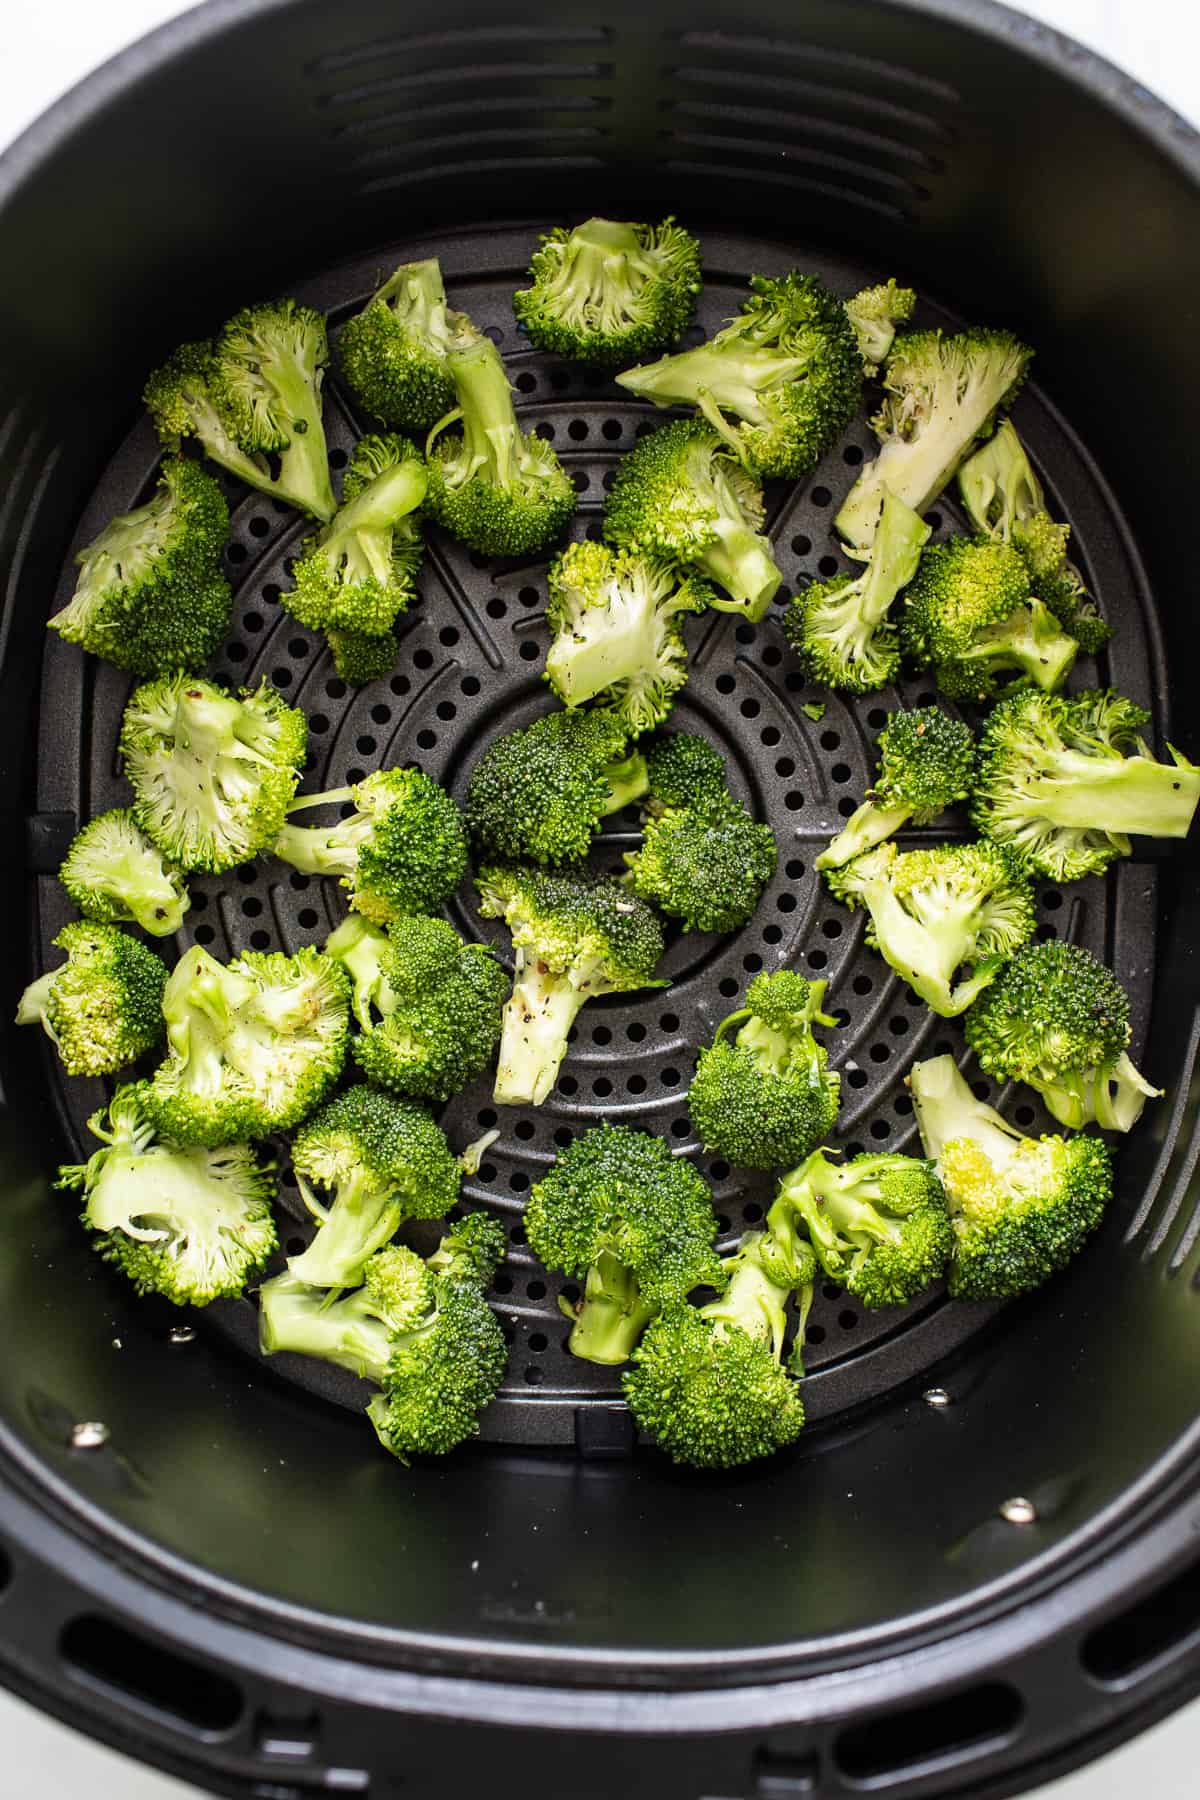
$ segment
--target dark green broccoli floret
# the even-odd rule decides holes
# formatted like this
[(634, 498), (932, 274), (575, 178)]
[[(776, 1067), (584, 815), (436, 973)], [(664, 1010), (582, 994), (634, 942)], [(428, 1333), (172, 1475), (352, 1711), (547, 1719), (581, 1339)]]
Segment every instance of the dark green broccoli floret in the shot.
[(984, 1070), (999, 1079), (1020, 1079), (1042, 1094), (1053, 1116), (1074, 1130), (1096, 1121), (1104, 1129), (1127, 1131), (1138, 1121), (1147, 1098), (1159, 1095), (1134, 1066), (1126, 1050), (1131, 1036), (1128, 999), (1117, 977), (1080, 945), (1053, 940), (1025, 945), (965, 1017), (966, 1038)]
[(303, 543), (292, 571), (293, 589), (281, 595), (284, 608), (309, 629), (382, 637), (389, 635), (398, 614), (406, 610), (415, 596), (414, 580), (424, 548), (413, 516), (425, 497), (427, 478), (423, 462), (414, 447), (401, 437), (376, 435), (358, 442), (344, 478), (342, 504), (332, 521)]
[(433, 911), (459, 884), (468, 863), (465, 825), (451, 797), (434, 781), (415, 768), (393, 768), (373, 773), (351, 787), (300, 797), (288, 812), (351, 803), (352, 814), (327, 827), (284, 826), (271, 845), (274, 854), (305, 873), (340, 877), (353, 907), (380, 925), (411, 914)]
[(890, 841), (825, 874), (832, 892), (849, 907), (864, 907), (870, 918), (866, 939), (935, 1012), (944, 1017), (958, 1016), (994, 980), (1001, 963), (1031, 937), (1036, 922), (1032, 891), (1005, 852), (988, 843), (942, 846), (900, 854)]
[(16, 1016), (16, 1024), (40, 1024), (54, 1045), (68, 1074), (97, 1076), (117, 1071), (157, 1045), (163, 1033), (162, 1003), (167, 971), (157, 955), (115, 925), (82, 921), (67, 924), (52, 941), (68, 955), (65, 964), (42, 975), (23, 991)]
[(1079, 652), (1076, 640), (1065, 633), (1050, 610), (1032, 593), (1026, 565), (1013, 547), (987, 539), (956, 538), (925, 550), (906, 596), (901, 631), (904, 650), (919, 667), (933, 668), (939, 688), (952, 699), (986, 701), (1002, 688), (1001, 676), (1014, 673), (1022, 687), (1031, 683), (1048, 692), (1061, 688)]
[(448, 349), (468, 323), (465, 315), (448, 309), (439, 262), (434, 258), (399, 266), (359, 313), (348, 320), (336, 338), (338, 365), (350, 388), (371, 414), (393, 429), (415, 431), (429, 428), (455, 405), (454, 386), (447, 364)]
[(763, 617), (783, 578), (762, 529), (765, 514), (761, 489), (718, 434), (701, 418), (676, 420), (647, 436), (621, 461), (604, 512), (604, 536), (620, 548), (663, 557), (695, 567), (724, 591), (712, 600), (714, 608), (738, 613), (755, 622)]
[(599, 366), (619, 367), (674, 343), (687, 325), (701, 285), (699, 247), (693, 237), (669, 217), (658, 226), (592, 218), (571, 229), (557, 228), (542, 236), (529, 268), (531, 287), (513, 294), (513, 312), (535, 347)]
[(583, 1003), (602, 994), (666, 985), (653, 977), (664, 948), (662, 929), (652, 911), (616, 881), (575, 872), (550, 875), (530, 868), (493, 866), (480, 870), (477, 880), (482, 916), (504, 918), (512, 935), (516, 963), (513, 990), (505, 1009), (494, 1098), (501, 1104), (541, 1104), (549, 1094), (566, 1051), (568, 1034)]
[(229, 626), (233, 594), (221, 568), (230, 512), (216, 480), (197, 463), (171, 456), (163, 462), (154, 496), (144, 505), (114, 519), (77, 557), (80, 573), (71, 601), (49, 620), (49, 627), (70, 642), (136, 675), (149, 676), (201, 668), (220, 644)]
[(837, 1119), (840, 1095), (839, 1076), (826, 1068), (827, 1053), (814, 1034), (813, 1025), (831, 1027), (837, 1022), (821, 1010), (827, 984), (786, 970), (757, 976), (748, 987), (743, 1008), (729, 1016), (717, 1030), (712, 1045), (700, 1051), (688, 1098), (692, 1120), (705, 1150), (747, 1167), (767, 1169), (796, 1164), (830, 1133)]
[(337, 675), (350, 685), (360, 687), (389, 675), (396, 666), (399, 656), (399, 641), (394, 631), (378, 635), (331, 629), (325, 633)]
[(184, 877), (140, 829), (131, 810), (115, 808), (92, 819), (74, 838), (57, 876), (73, 902), (86, 917), (101, 922), (134, 921), (153, 936), (171, 935), (178, 931), (191, 904)]
[(981, 737), (980, 768), (971, 812), (981, 832), (1010, 851), (1028, 870), (1054, 880), (1071, 880), (1102, 873), (1112, 861), (1131, 853), (1130, 834), (1172, 838), (1186, 838), (1200, 797), (1200, 769), (1168, 744), (1171, 763), (1156, 762), (1142, 736), (1150, 714), (1112, 690), (1089, 690), (1070, 697), (1024, 691), (1002, 701), (989, 715)]
[(810, 472), (856, 412), (862, 393), (862, 361), (854, 329), (841, 302), (814, 276), (792, 272), (776, 280), (755, 275), (740, 313), (708, 342), (618, 375), (618, 386), (660, 405), (693, 404), (746, 465), (765, 477), (797, 478)]
[(701, 817), (719, 816), (728, 803), (727, 772), (724, 756), (709, 741), (693, 734), (673, 732), (655, 736), (644, 747), (648, 786), (643, 805), (648, 815), (657, 817), (666, 812), (686, 809)]
[(823, 1272), (869, 1307), (906, 1306), (942, 1275), (954, 1248), (954, 1235), (942, 1187), (932, 1163), (900, 1154), (859, 1154), (843, 1165), (833, 1162), (819, 1149), (783, 1179), (769, 1222), (783, 1209), (805, 1225)]
[(694, 1288), (721, 1283), (721, 1266), (713, 1250), (718, 1227), (708, 1187), (692, 1164), (673, 1155), (664, 1140), (648, 1133), (603, 1124), (586, 1132), (561, 1152), (547, 1174), (532, 1188), (523, 1223), (530, 1246), (545, 1266), (585, 1285), (578, 1308), (563, 1307), (574, 1322), (568, 1346), (574, 1355), (600, 1364), (624, 1363), (649, 1319), (665, 1306), (685, 1299)]
[(139, 1293), (158, 1293), (179, 1305), (203, 1306), (218, 1298), (240, 1294), (278, 1246), (271, 1207), (276, 1189), (273, 1161), (259, 1162), (252, 1145), (240, 1143), (212, 1149), (179, 1147), (159, 1140), (145, 1109), (145, 1083), (119, 1088), (109, 1106), (91, 1117), (88, 1128), (103, 1144), (85, 1164), (60, 1168), (57, 1186), (85, 1194), (84, 1224), (98, 1235), (99, 1252), (133, 1282)]
[(817, 870), (839, 867), (891, 837), (909, 821), (917, 825), (929, 824), (948, 808), (969, 798), (975, 771), (975, 741), (970, 727), (961, 720), (951, 718), (935, 706), (892, 712), (878, 739), (878, 776), (869, 796), (815, 861)]
[(908, 1078), (925, 1153), (934, 1160), (951, 1210), (956, 1245), (949, 1279), (949, 1293), (961, 1299), (1008, 1299), (1038, 1286), (1067, 1264), (1099, 1223), (1113, 1192), (1111, 1162), (1104, 1142), (1091, 1136), (1026, 1138), (991, 1107), (976, 1098), (949, 1054), (916, 1064)]
[(989, 430), (997, 408), (1014, 397), (1034, 353), (1006, 331), (974, 327), (949, 337), (937, 330), (917, 331), (898, 337), (883, 368), (884, 403), (871, 424), (882, 444), (878, 458), (864, 466), (834, 523), (846, 542), (864, 550), (872, 543), (885, 493), (891, 493), (922, 514), (944, 489), (964, 457)]
[(790, 603), (783, 617), (784, 631), (814, 681), (833, 688), (855, 693), (875, 690), (895, 679), (900, 663), (899, 638), (889, 616), (896, 595), (912, 577), (930, 529), (916, 513), (895, 496), (887, 494), (865, 568), (857, 577), (841, 574), (811, 583)]
[(672, 810), (646, 820), (642, 848), (624, 855), (630, 874), (625, 878), (634, 892), (683, 924), (687, 931), (724, 932), (736, 929), (751, 917), (776, 869), (778, 850), (771, 826), (755, 821), (744, 807), (728, 797), (722, 809)]
[(887, 357), (895, 340), (897, 324), (908, 322), (915, 306), (916, 296), (912, 289), (899, 287), (893, 277), (886, 282), (861, 291), (845, 303), (845, 310), (855, 335), (864, 370), (869, 375), (874, 375)]
[(544, 865), (576, 862), (586, 855), (601, 820), (642, 796), (646, 786), (645, 764), (639, 754), (627, 755), (627, 727), (621, 720), (605, 711), (568, 711), (549, 714), (527, 727), (494, 740), (480, 758), (470, 778), (465, 814), (477, 850), (508, 860), (528, 860)]

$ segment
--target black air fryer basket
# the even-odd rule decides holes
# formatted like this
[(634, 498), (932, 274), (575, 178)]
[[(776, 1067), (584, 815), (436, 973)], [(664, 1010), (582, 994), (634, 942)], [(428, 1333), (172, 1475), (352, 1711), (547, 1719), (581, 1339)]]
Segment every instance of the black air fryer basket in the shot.
[[(512, 1362), (478, 1447), (408, 1470), (378, 1452), (351, 1376), (257, 1356), (252, 1302), (222, 1303), (196, 1319), (138, 1302), (90, 1249), (53, 1171), (79, 1155), (99, 1086), (61, 1080), (47, 1046), (11, 1029), (1, 1045), (0, 1679), (80, 1727), (221, 1793), (275, 1800), (539, 1791), (566, 1799), (755, 1800), (1014, 1793), (1112, 1745), (1200, 1687), (1200, 1282), (1198, 881), (1194, 846), (1140, 850), (1107, 881), (1041, 891), (1041, 929), (1092, 947), (1133, 991), (1136, 1060), (1169, 1089), (1119, 1154), (1117, 1199), (1099, 1238), (1060, 1280), (1007, 1309), (952, 1306), (935, 1294), (908, 1311), (867, 1315), (828, 1286), (814, 1309), (803, 1440), (768, 1466), (698, 1478), (635, 1444), (611, 1374), (566, 1356), (558, 1284), (532, 1261), (519, 1228), (525, 1194), (568, 1135), (603, 1117), (643, 1125), (694, 1151), (684, 1100), (692, 1052), (756, 970), (788, 964), (829, 979), (850, 1142), (906, 1150), (917, 1141), (902, 1078), (912, 1060), (962, 1043), (885, 970), (812, 871), (813, 855), (865, 790), (886, 707), (925, 697), (921, 682), (813, 717), (776, 610), (758, 627), (715, 613), (701, 621), (675, 723), (712, 735), (782, 846), (779, 871), (750, 926), (728, 938), (679, 937), (668, 957), (672, 988), (590, 1005), (548, 1105), (507, 1112), (469, 1196), (505, 1216), (512, 1247), (498, 1284)], [(529, 350), (509, 304), (539, 229), (583, 216), (680, 217), (702, 237), (706, 281), (692, 341), (734, 310), (747, 273), (814, 268), (842, 294), (890, 274), (918, 288), (926, 321), (1005, 323), (1039, 348), (1017, 418), (1116, 638), (1090, 675), (1152, 708), (1155, 732), (1195, 756), (1194, 437), (1200, 377), (1200, 147), (1195, 130), (1071, 41), (982, 0), (768, 0), (750, 13), (703, 0), (506, 0), (216, 0), (129, 51), (57, 106), (0, 161), (0, 542), (4, 559), (0, 731), (7, 813), (7, 1012), (68, 915), (53, 873), (78, 822), (124, 799), (114, 746), (127, 678), (45, 635), (79, 543), (147, 493), (159, 449), (135, 396), (163, 354), (261, 294), (293, 293), (343, 319), (399, 260), (438, 254), (450, 289), (507, 356), (523, 416), (556, 445), (581, 494), (575, 531), (594, 532), (612, 470), (651, 416), (602, 377)], [(435, 536), (394, 676), (356, 693), (278, 603), (302, 522), (231, 483), (236, 621), (214, 673), (237, 684), (266, 676), (309, 715), (316, 787), (413, 760), (457, 793), (483, 743), (544, 711), (544, 561), (500, 565)], [(224, 882), (197, 880), (185, 938), (218, 953), (319, 943), (342, 910), (336, 889), (262, 860)], [(844, 568), (831, 517), (873, 440), (861, 420), (807, 483), (771, 491), (771, 533), (788, 585)], [(702, 1158), (731, 1243), (770, 1191)], [(456, 1143), (496, 1124), (486, 1080), (448, 1111)], [(335, 469), (362, 426), (335, 377), (325, 390)], [(622, 816), (599, 846), (600, 866), (617, 863), (634, 827)], [(1022, 1090), (1000, 1097), (1027, 1130), (1043, 1124)], [(289, 1248), (306, 1233), (294, 1190), (283, 1191)], [(963, 524), (949, 497), (931, 522), (941, 534)], [(455, 924), (494, 937), (463, 900)]]

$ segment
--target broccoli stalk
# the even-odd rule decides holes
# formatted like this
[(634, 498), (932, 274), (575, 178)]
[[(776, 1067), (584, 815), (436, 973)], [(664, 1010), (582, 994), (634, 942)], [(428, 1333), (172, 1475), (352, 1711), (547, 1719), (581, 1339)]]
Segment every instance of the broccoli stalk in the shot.
[(969, 798), (974, 774), (975, 752), (973, 732), (963, 721), (950, 718), (936, 706), (893, 712), (878, 738), (879, 772), (873, 791), (814, 862), (818, 870), (838, 868), (890, 838), (907, 823), (929, 824), (949, 807)]
[(132, 921), (153, 936), (172, 935), (180, 929), (191, 901), (182, 875), (139, 828), (131, 810), (115, 808), (92, 819), (75, 837), (58, 872), (58, 879), (80, 912), (90, 919), (106, 923)]
[(767, 1228), (776, 1230), (790, 1216), (803, 1221), (823, 1272), (870, 1307), (907, 1305), (943, 1274), (954, 1243), (945, 1197), (931, 1164), (900, 1154), (862, 1154), (838, 1166), (819, 1149), (783, 1179), (778, 1197), (767, 1217)]
[(441, 269), (436, 258), (399, 266), (360, 312), (345, 323), (336, 342), (339, 365), (349, 386), (369, 412), (393, 429), (417, 431), (431, 426), (454, 405), (454, 387), (446, 361), (452, 342), (470, 325), (464, 314), (448, 310)]
[(379, 1386), (386, 1380), (394, 1333), (414, 1325), (428, 1309), (432, 1298), (431, 1279), (422, 1258), (406, 1246), (392, 1245), (375, 1253), (365, 1265), (362, 1286), (340, 1296), (306, 1282), (289, 1269), (258, 1288), (260, 1347), (264, 1355), (288, 1353), (319, 1357)]
[(698, 247), (694, 238), (668, 218), (659, 227), (592, 218), (569, 231), (557, 229), (543, 237), (530, 265), (531, 287), (513, 294), (513, 311), (534, 345), (544, 350), (601, 366), (617, 366), (672, 343), (686, 327), (700, 283)]
[(931, 528), (901, 500), (889, 493), (884, 496), (881, 514), (863, 572), (854, 578), (842, 574), (810, 585), (792, 601), (784, 617), (784, 631), (815, 681), (851, 692), (867, 692), (886, 685), (898, 672), (900, 656), (897, 634), (888, 617), (897, 594), (912, 577)]
[(286, 610), (311, 629), (348, 633), (362, 637), (383, 638), (390, 632), (398, 613), (408, 608), (414, 594), (413, 578), (420, 561), (422, 544), (411, 517), (425, 497), (428, 476), (414, 446), (397, 437), (374, 436), (362, 439), (356, 447), (344, 480), (343, 503), (331, 522), (304, 544), (293, 569), (294, 588), (282, 597)]

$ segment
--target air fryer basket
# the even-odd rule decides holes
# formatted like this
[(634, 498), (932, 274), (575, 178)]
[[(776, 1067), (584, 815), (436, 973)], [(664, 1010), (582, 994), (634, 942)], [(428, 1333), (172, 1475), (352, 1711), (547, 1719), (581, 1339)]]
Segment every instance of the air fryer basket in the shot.
[[(15, 1031), (2, 1044), (0, 1278), (9, 1353), (0, 1366), (0, 1677), (85, 1728), (230, 1795), (425, 1794), (483, 1777), (494, 1790), (695, 1797), (1012, 1792), (1115, 1741), (1200, 1686), (1200, 1507), (1192, 1374), (1200, 1329), (1195, 1061), (1200, 1040), (1195, 849), (1142, 850), (1105, 882), (1041, 890), (1040, 930), (1089, 944), (1133, 991), (1137, 1059), (1170, 1090), (1119, 1156), (1118, 1198), (1098, 1243), (1044, 1292), (1005, 1310), (926, 1300), (906, 1312), (866, 1314), (827, 1287), (813, 1312), (804, 1440), (769, 1467), (698, 1479), (635, 1446), (612, 1374), (566, 1356), (559, 1291), (522, 1245), (523, 1196), (561, 1144), (601, 1116), (641, 1124), (694, 1151), (684, 1100), (692, 1053), (757, 969), (790, 964), (830, 980), (847, 1143), (906, 1149), (916, 1140), (902, 1078), (913, 1057), (962, 1042), (888, 974), (812, 872), (813, 854), (864, 791), (886, 707), (924, 695), (922, 681), (815, 718), (775, 613), (756, 628), (720, 614), (699, 621), (677, 723), (712, 735), (781, 845), (780, 870), (750, 926), (729, 938), (677, 937), (668, 955), (671, 990), (590, 1005), (548, 1105), (508, 1111), (469, 1196), (506, 1217), (512, 1246), (499, 1282), (511, 1369), (478, 1448), (408, 1471), (382, 1457), (362, 1423), (354, 1378), (292, 1358), (258, 1361), (252, 1303), (223, 1303), (197, 1319), (137, 1303), (91, 1252), (51, 1178), (101, 1095)], [(10, 800), (10, 999), (68, 915), (53, 873), (79, 820), (123, 799), (115, 732), (129, 682), (43, 633), (76, 546), (145, 493), (159, 452), (133, 397), (156, 359), (257, 293), (291, 292), (330, 311), (334, 330), (396, 261), (437, 253), (451, 289), (507, 356), (524, 418), (553, 440), (581, 492), (575, 532), (594, 532), (611, 470), (653, 416), (601, 377), (529, 350), (509, 306), (537, 231), (564, 217), (679, 215), (702, 235), (706, 281), (693, 338), (729, 315), (748, 271), (811, 267), (843, 293), (891, 272), (918, 287), (926, 320), (1010, 323), (1040, 350), (1018, 419), (1116, 636), (1095, 674), (1152, 708), (1156, 734), (1198, 752), (1188, 701), (1191, 399), (1200, 353), (1181, 302), (1197, 272), (1200, 159), (1193, 130), (1072, 43), (992, 5), (823, 0), (738, 17), (670, 0), (603, 8), (220, 0), (146, 41), (63, 102), (0, 162), (1, 533), (8, 578), (0, 644), (0, 747)], [(236, 620), (215, 672), (234, 683), (268, 677), (310, 716), (312, 789), (413, 760), (459, 794), (483, 743), (544, 710), (544, 559), (503, 566), (435, 536), (394, 677), (356, 693), (278, 603), (302, 523), (231, 483)], [(263, 861), (222, 882), (197, 881), (185, 938), (217, 953), (320, 942), (343, 908), (335, 888)], [(830, 528), (837, 502), (874, 440), (860, 420), (807, 483), (770, 490), (771, 533), (789, 585), (845, 566)], [(760, 1215), (769, 1187), (704, 1158), (728, 1242)], [(457, 1143), (497, 1122), (484, 1081), (446, 1113)], [(363, 425), (334, 379), (325, 411), (336, 468)], [(618, 864), (633, 824), (618, 817), (595, 859)], [(1001, 1097), (1027, 1129), (1045, 1119), (1015, 1090)], [(304, 1238), (303, 1210), (285, 1188), (285, 1235)], [(949, 496), (932, 521), (941, 535), (963, 524)], [(492, 937), (464, 896), (454, 923)]]

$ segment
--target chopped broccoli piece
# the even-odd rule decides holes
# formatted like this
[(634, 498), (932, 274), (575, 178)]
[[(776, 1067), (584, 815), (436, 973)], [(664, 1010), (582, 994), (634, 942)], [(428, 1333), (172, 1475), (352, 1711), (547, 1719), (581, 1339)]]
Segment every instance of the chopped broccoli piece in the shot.
[(833, 1130), (840, 1106), (840, 1077), (826, 1067), (827, 1053), (814, 1034), (814, 1025), (831, 1027), (837, 1022), (822, 1010), (827, 982), (809, 981), (791, 970), (757, 976), (748, 986), (744, 1006), (723, 1021), (709, 1047), (701, 1049), (688, 1097), (689, 1111), (704, 1149), (745, 1167), (768, 1169), (797, 1164)]
[(375, 1022), (373, 1008), (382, 1011), (387, 993), (383, 972), (383, 961), (389, 950), (390, 939), (387, 932), (371, 923), (359, 914), (351, 913), (326, 939), (324, 951), (344, 968), (351, 982), (351, 1007), (354, 1017), (364, 1032), (372, 1029)]
[(464, 314), (448, 310), (440, 265), (435, 258), (399, 266), (359, 312), (346, 322), (335, 341), (339, 368), (351, 390), (371, 414), (393, 429), (409, 431), (428, 429), (455, 405), (454, 386), (447, 363), (450, 346), (469, 323)]
[(1037, 1287), (1071, 1260), (1100, 1221), (1113, 1192), (1111, 1162), (1105, 1144), (1094, 1136), (1026, 1138), (974, 1095), (949, 1054), (915, 1064), (909, 1082), (925, 1153), (934, 1160), (949, 1203), (956, 1242), (948, 1285), (952, 1297), (964, 1299), (1008, 1299)]
[(422, 459), (410, 442), (395, 436), (371, 436), (358, 442), (345, 475), (342, 504), (330, 523), (303, 543), (292, 571), (293, 589), (281, 597), (286, 610), (308, 628), (380, 638), (389, 635), (398, 614), (408, 609), (415, 595), (414, 579), (424, 548), (413, 516), (425, 497), (427, 479)]
[(915, 307), (916, 295), (912, 289), (899, 287), (893, 277), (886, 283), (862, 290), (845, 303), (845, 310), (855, 336), (866, 375), (874, 375), (891, 350), (896, 336), (896, 326), (909, 320)]
[(516, 965), (512, 994), (505, 1008), (494, 1099), (499, 1104), (541, 1104), (549, 1094), (566, 1051), (568, 1033), (583, 1003), (600, 995), (668, 985), (653, 975), (664, 948), (662, 929), (652, 911), (616, 881), (577, 872), (547, 874), (531, 868), (494, 866), (481, 869), (476, 879), (482, 916), (504, 918), (512, 935)]
[(1129, 1001), (1116, 976), (1081, 946), (1054, 940), (1026, 945), (1002, 971), (994, 984), (972, 1007), (965, 1020), (966, 1038), (986, 1073), (1000, 1079), (1020, 1079), (1041, 1093), (1054, 1117), (1073, 1130), (1095, 1122), (1105, 1129), (1127, 1131), (1138, 1121), (1147, 1099), (1160, 1095), (1137, 1070), (1127, 1052), (1130, 1039)]
[(386, 1379), (394, 1333), (408, 1329), (425, 1317), (433, 1302), (433, 1279), (420, 1254), (404, 1245), (391, 1244), (373, 1254), (363, 1268), (363, 1285), (339, 1296), (304, 1281), (289, 1269), (259, 1286), (259, 1344), (264, 1356), (287, 1352), (321, 1358), (380, 1386)]
[(644, 748), (648, 787), (643, 803), (647, 814), (657, 817), (668, 811), (686, 809), (702, 817), (719, 816), (728, 802), (727, 773), (724, 757), (710, 741), (693, 734), (673, 732), (654, 736)]
[(925, 550), (906, 596), (901, 631), (904, 650), (919, 667), (933, 668), (939, 688), (951, 698), (981, 702), (993, 697), (1003, 687), (999, 677), (1014, 671), (1021, 687), (1031, 683), (1048, 692), (1062, 687), (1080, 649), (1075, 639), (1066, 634), (1053, 614), (1031, 591), (1028, 569), (1016, 549), (997, 541), (958, 537)]
[(646, 820), (642, 848), (624, 855), (629, 872), (625, 880), (638, 896), (681, 922), (686, 931), (725, 932), (736, 929), (751, 917), (776, 870), (778, 850), (771, 826), (755, 821), (744, 807), (728, 797), (720, 810), (673, 809)]
[(513, 312), (537, 348), (598, 366), (618, 367), (674, 343), (688, 324), (701, 285), (699, 247), (694, 237), (668, 217), (658, 226), (593, 218), (571, 229), (557, 228), (541, 237), (530, 266), (530, 287), (513, 294)]
[(900, 1154), (865, 1153), (840, 1166), (819, 1149), (782, 1180), (778, 1200), (768, 1216), (769, 1224), (781, 1209), (804, 1223), (823, 1272), (870, 1308), (908, 1305), (943, 1274), (955, 1244), (946, 1198), (932, 1163)]
[(187, 871), (224, 872), (268, 847), (282, 826), (307, 753), (307, 723), (303, 713), (291, 707), (267, 683), (237, 695), (201, 678), (178, 675), (138, 686), (126, 704), (119, 741), (126, 774), (135, 791), (134, 814), (137, 824), (168, 858)]
[(815, 723), (822, 720), (827, 710), (827, 704), (823, 702), (803, 702), (799, 708), (807, 717)]
[(496, 739), (480, 758), (470, 778), (466, 812), (472, 839), (478, 851), (510, 860), (529, 860), (545, 866), (577, 861), (587, 854), (600, 821), (638, 798), (646, 791), (645, 763), (639, 754), (626, 755), (627, 727), (620, 719), (603, 710), (557, 712), (536, 720), (529, 726)]
[(872, 543), (885, 493), (889, 492), (922, 514), (940, 494), (975, 443), (988, 434), (997, 408), (1014, 398), (1034, 353), (1006, 331), (975, 327), (951, 336), (927, 329), (898, 337), (883, 368), (884, 404), (871, 423), (882, 444), (879, 456), (862, 470), (834, 523), (847, 543), (865, 550)]
[(198, 464), (173, 455), (163, 461), (154, 495), (145, 505), (113, 519), (77, 557), (80, 573), (71, 601), (47, 622), (65, 640), (128, 671), (143, 677), (201, 668), (224, 638), (232, 613), (232, 590), (222, 571), (222, 557), (229, 526), (229, 511), (217, 481)]
[(351, 686), (361, 687), (389, 675), (396, 666), (399, 656), (399, 641), (394, 631), (377, 635), (334, 629), (325, 633), (337, 675)]
[(1008, 849), (1027, 870), (1057, 881), (1101, 874), (1111, 862), (1131, 852), (1129, 833), (1178, 839), (1187, 836), (1200, 796), (1200, 769), (1168, 744), (1171, 763), (1156, 762), (1141, 734), (1151, 715), (1113, 690), (1090, 690), (1066, 698), (1030, 690), (1005, 699), (989, 714), (981, 737), (980, 768), (972, 808), (975, 823), (987, 837)]
[(783, 620), (784, 631), (813, 680), (836, 689), (857, 693), (875, 690), (895, 679), (900, 663), (899, 640), (888, 615), (898, 592), (912, 577), (931, 529), (902, 501), (889, 493), (884, 499), (880, 521), (863, 571), (855, 577), (843, 574), (812, 583), (790, 603)]
[(969, 798), (975, 771), (975, 737), (966, 722), (949, 717), (936, 706), (893, 711), (878, 738), (878, 775), (872, 791), (814, 863), (818, 870), (837, 868), (888, 839), (909, 822), (927, 826), (946, 809)]
[(574, 1321), (568, 1347), (575, 1356), (613, 1366), (627, 1360), (646, 1323), (666, 1305), (683, 1300), (695, 1287), (720, 1284), (722, 1268), (713, 1250), (718, 1226), (707, 1184), (689, 1161), (674, 1157), (663, 1139), (644, 1132), (601, 1124), (571, 1142), (532, 1190), (523, 1220), (530, 1247), (546, 1267), (585, 1284), (578, 1308), (562, 1307)]
[(88, 919), (107, 923), (133, 921), (153, 936), (172, 935), (180, 929), (191, 902), (183, 875), (140, 829), (131, 810), (113, 809), (95, 817), (75, 836), (57, 875), (71, 900)]
[(162, 1003), (167, 970), (152, 951), (115, 925), (80, 920), (66, 925), (52, 941), (66, 953), (67, 961), (25, 987), (15, 1019), (18, 1025), (40, 1024), (56, 1049), (68, 1074), (95, 1076), (111, 1073), (136, 1060), (159, 1042), (163, 1032)]

